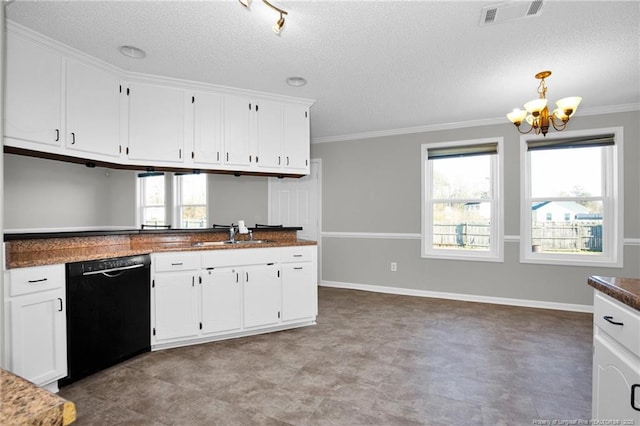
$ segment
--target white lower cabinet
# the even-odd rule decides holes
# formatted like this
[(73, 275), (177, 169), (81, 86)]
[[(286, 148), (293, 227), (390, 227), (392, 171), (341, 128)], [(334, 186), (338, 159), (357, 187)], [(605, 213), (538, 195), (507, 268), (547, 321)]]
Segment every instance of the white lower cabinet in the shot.
[(202, 272), (201, 291), (202, 334), (215, 334), (237, 332), (242, 328), (242, 273), (239, 268), (229, 267), (211, 268)]
[(195, 284), (195, 273), (164, 273), (155, 275), (153, 286), (155, 315), (152, 339), (158, 342), (188, 338), (197, 336), (199, 331), (197, 311), (198, 307), (198, 296)]
[(295, 327), (314, 324), (317, 316), (316, 264), (317, 248), (313, 246), (296, 248), (295, 252), (288, 252), (289, 248), (256, 248), (164, 253), (152, 254), (152, 307), (153, 323), (152, 350), (160, 349)]
[(618, 421), (622, 424), (640, 424), (640, 331), (640, 313), (605, 295), (596, 291), (594, 306), (594, 341), (592, 405), (592, 415), (594, 419), (604, 421)]
[(282, 248), (282, 321), (285, 322), (299, 320), (309, 318), (315, 318), (317, 315), (317, 284), (316, 280), (317, 274), (317, 248), (314, 246), (302, 246)]
[(244, 267), (243, 271), (244, 307), (244, 328), (252, 328), (273, 325), (280, 322), (280, 304), (281, 284), (279, 266), (274, 264), (258, 265)]
[(52, 386), (53, 391), (57, 389), (56, 380), (67, 376), (66, 343), (66, 314), (65, 275), (64, 264), (47, 266), (13, 269), (5, 273), (5, 303), (6, 334), (8, 343), (6, 356), (7, 368), (14, 373), (40, 386)]
[(174, 342), (197, 337), (199, 333), (198, 304), (198, 292), (197, 281), (199, 273), (199, 257), (197, 253), (181, 252), (152, 254), (152, 345), (170, 342)]

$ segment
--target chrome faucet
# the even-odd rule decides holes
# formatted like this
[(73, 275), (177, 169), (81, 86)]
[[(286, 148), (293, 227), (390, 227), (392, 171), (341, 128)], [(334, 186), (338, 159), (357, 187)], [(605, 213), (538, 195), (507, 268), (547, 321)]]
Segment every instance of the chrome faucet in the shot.
[(232, 224), (229, 229), (229, 240), (234, 243), (235, 243), (235, 236), (236, 232), (235, 230), (235, 226)]

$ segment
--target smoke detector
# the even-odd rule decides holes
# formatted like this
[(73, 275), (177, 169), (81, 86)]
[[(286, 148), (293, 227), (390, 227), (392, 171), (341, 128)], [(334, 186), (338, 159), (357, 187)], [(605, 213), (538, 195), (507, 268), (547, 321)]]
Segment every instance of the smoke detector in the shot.
[(539, 16), (541, 13), (543, 4), (543, 0), (538, 0), (526, 1), (516, 0), (487, 6), (484, 7), (481, 12), (480, 22), (480, 26), (490, 25), (525, 18)]

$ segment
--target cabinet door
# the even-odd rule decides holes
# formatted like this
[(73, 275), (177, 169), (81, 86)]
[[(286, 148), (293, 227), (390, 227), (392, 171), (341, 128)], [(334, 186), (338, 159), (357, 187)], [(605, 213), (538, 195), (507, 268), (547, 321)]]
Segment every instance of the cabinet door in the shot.
[(63, 135), (61, 126), (62, 122), (62, 56), (36, 44), (22, 39), (12, 34), (7, 34), (4, 136), (6, 137), (53, 146), (60, 146)]
[(154, 275), (154, 326), (155, 336), (152, 336), (152, 341), (159, 342), (170, 340), (197, 336), (199, 332), (197, 290), (195, 286), (195, 277), (193, 273), (165, 273)]
[(69, 149), (113, 157), (118, 157), (120, 153), (119, 146), (120, 82), (116, 76), (101, 70), (80, 63), (69, 59), (66, 66), (66, 107), (67, 115), (66, 138), (66, 147)]
[(47, 384), (67, 375), (65, 294), (63, 288), (57, 290), (31, 294), (13, 298), (10, 302), (10, 307), (11, 371), (39, 385)]
[(257, 153), (258, 157), (257, 166), (261, 168), (279, 168), (285, 163), (282, 155), (283, 143), (283, 107), (282, 103), (270, 101), (259, 101), (256, 106), (256, 135)]
[(242, 295), (242, 270), (237, 268), (217, 268), (212, 270), (208, 270), (203, 274), (202, 281), (201, 305), (202, 313), (202, 334), (229, 332), (239, 330), (242, 324), (242, 317), (241, 315), (242, 303), (241, 299)]
[[(619, 419), (630, 420), (630, 424), (640, 424), (640, 411), (634, 410), (631, 406), (632, 385), (640, 385), (640, 358), (631, 359), (631, 355), (627, 352), (623, 352), (623, 348), (617, 349), (600, 337), (596, 336), (594, 340), (593, 413), (594, 419)], [(640, 389), (635, 390), (635, 407), (640, 408)]]
[(279, 268), (275, 265), (256, 266), (246, 267), (243, 269), (244, 291), (244, 327), (249, 328), (277, 324), (280, 320), (281, 283), (279, 273)]
[(284, 167), (287, 169), (308, 174), (309, 170), (310, 146), (310, 135), (309, 112), (307, 107), (303, 105), (293, 104), (285, 104), (284, 109), (284, 146), (283, 150), (284, 158)]
[(282, 320), (285, 321), (297, 320), (305, 318), (313, 318), (316, 314), (316, 308), (317, 288), (315, 284), (315, 271), (311, 262), (303, 263), (282, 264)]
[(184, 108), (185, 94), (182, 90), (166, 87), (134, 83), (129, 86), (129, 100), (128, 157), (133, 160), (154, 161), (178, 163), (183, 162), (184, 132)]
[(223, 96), (215, 94), (205, 93), (197, 93), (192, 97), (194, 122), (193, 135), (193, 148), (191, 156), (195, 164), (222, 164), (223, 119)]
[(251, 128), (253, 116), (253, 110), (254, 105), (249, 98), (238, 96), (224, 95), (224, 143), (225, 151), (224, 160), (225, 164), (232, 165), (248, 166), (253, 158), (250, 159), (251, 137)]

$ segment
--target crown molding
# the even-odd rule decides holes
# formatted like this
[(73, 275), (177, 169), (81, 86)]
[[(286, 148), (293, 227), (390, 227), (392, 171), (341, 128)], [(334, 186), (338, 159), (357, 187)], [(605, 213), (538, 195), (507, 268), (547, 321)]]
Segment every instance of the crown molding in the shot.
[[(365, 132), (333, 136), (312, 138), (311, 143), (314, 144), (355, 140), (419, 133), (423, 133), (446, 130), (451, 130), (474, 127), (504, 124), (510, 124), (504, 117), (455, 122), (395, 129)], [(586, 108), (576, 112), (576, 116), (588, 116), (627, 112), (640, 111), (640, 103), (627, 104), (599, 107)]]

